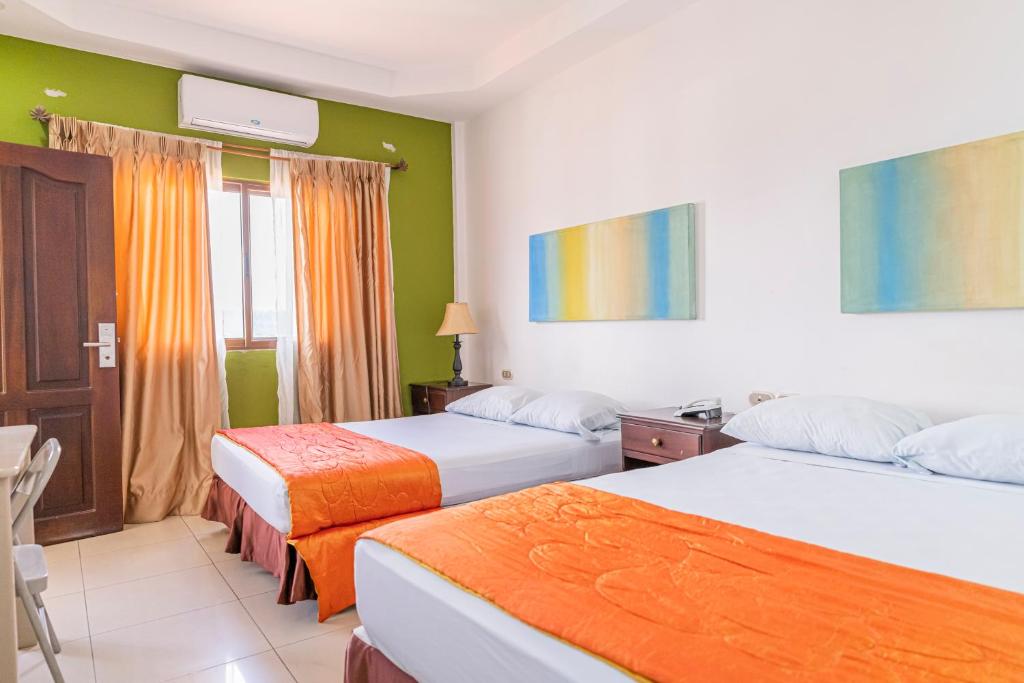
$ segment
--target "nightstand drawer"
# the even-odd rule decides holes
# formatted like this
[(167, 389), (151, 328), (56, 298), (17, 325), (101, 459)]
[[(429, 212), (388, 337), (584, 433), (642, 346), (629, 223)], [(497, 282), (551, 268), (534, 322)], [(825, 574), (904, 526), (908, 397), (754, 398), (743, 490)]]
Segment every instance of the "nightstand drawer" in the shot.
[(429, 414), (430, 410), (428, 392), (428, 388), (423, 385), (412, 385), (411, 389), (412, 407), (414, 414)]
[(447, 404), (459, 398), (455, 392), (450, 392), (439, 388), (429, 387), (427, 391), (428, 396), (429, 410), (430, 414), (444, 412)]
[(417, 415), (441, 413), (445, 411), (447, 405), (459, 399), (490, 387), (490, 384), (472, 382), (462, 387), (451, 387), (444, 381), (415, 383), (410, 384), (413, 413)]
[(622, 448), (626, 451), (637, 451), (668, 460), (681, 460), (701, 454), (701, 435), (693, 433), (664, 429), (629, 423), (622, 423)]

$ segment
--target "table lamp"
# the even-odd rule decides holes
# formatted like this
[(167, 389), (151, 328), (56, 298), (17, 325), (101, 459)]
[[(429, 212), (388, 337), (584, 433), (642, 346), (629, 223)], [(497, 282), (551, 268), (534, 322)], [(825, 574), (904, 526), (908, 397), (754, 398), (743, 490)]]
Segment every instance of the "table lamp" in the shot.
[(446, 303), (444, 318), (435, 336), (443, 336), (454, 335), (454, 356), (453, 367), (454, 377), (447, 382), (449, 387), (460, 387), (467, 386), (468, 382), (461, 377), (462, 365), (460, 355), (461, 343), (459, 335), (464, 334), (473, 334), (478, 333), (478, 329), (472, 318), (467, 303)]

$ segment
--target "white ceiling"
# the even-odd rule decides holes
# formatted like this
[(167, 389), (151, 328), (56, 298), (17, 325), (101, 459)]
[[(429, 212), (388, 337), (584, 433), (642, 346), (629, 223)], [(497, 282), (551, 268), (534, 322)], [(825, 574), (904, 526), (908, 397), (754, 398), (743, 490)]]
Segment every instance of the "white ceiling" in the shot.
[(0, 33), (108, 54), (312, 96), (345, 101), (449, 121), (466, 119), (550, 74), (582, 60), (689, 4), (691, 0), (14, 0), (0, 1)]
[(566, 0), (344, 0), (296, 0), (256, 3), (249, 0), (113, 0), (114, 5), (148, 11), (168, 18), (221, 28), (228, 31), (389, 69), (403, 69), (464, 63), (482, 55), (492, 46), (527, 28), (561, 5)]

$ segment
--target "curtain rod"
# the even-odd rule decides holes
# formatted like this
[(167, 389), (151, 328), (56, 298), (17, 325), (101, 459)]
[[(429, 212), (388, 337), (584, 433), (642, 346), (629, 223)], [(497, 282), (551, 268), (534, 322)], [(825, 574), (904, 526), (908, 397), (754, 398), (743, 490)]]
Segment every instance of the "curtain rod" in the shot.
[[(218, 149), (225, 154), (269, 160), (287, 160), (291, 157), (274, 156), (269, 149), (257, 147), (227, 143), (220, 147), (213, 145), (206, 145), (207, 148), (214, 149)], [(409, 166), (407, 161), (402, 157), (398, 162), (386, 164), (394, 171), (403, 172), (408, 170)], [(375, 163), (385, 163), (383, 162), (372, 162)]]
[[(218, 149), (227, 154), (269, 160), (286, 160), (290, 157), (274, 156), (269, 148), (229, 143), (225, 143), (220, 147), (213, 145), (204, 145), (209, 149)], [(29, 111), (30, 118), (45, 124), (49, 123), (51, 113), (40, 105)], [(393, 170), (400, 172), (408, 171), (409, 165), (403, 156), (398, 162), (386, 164)], [(385, 162), (372, 162), (376, 164)]]

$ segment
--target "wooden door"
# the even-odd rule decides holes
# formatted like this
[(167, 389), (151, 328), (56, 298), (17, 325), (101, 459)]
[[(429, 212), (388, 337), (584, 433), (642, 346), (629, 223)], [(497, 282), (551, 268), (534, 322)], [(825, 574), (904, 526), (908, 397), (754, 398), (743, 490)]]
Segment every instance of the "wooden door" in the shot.
[(35, 447), (55, 436), (63, 447), (60, 462), (35, 512), (36, 542), (47, 544), (115, 531), (123, 527), (119, 380), (117, 367), (99, 367), (100, 348), (82, 345), (97, 342), (98, 324), (116, 321), (114, 262), (112, 168), (110, 158), (4, 143), (0, 143), (0, 287), (2, 291), (0, 374), (0, 422), (5, 425), (34, 424), (39, 428)]

